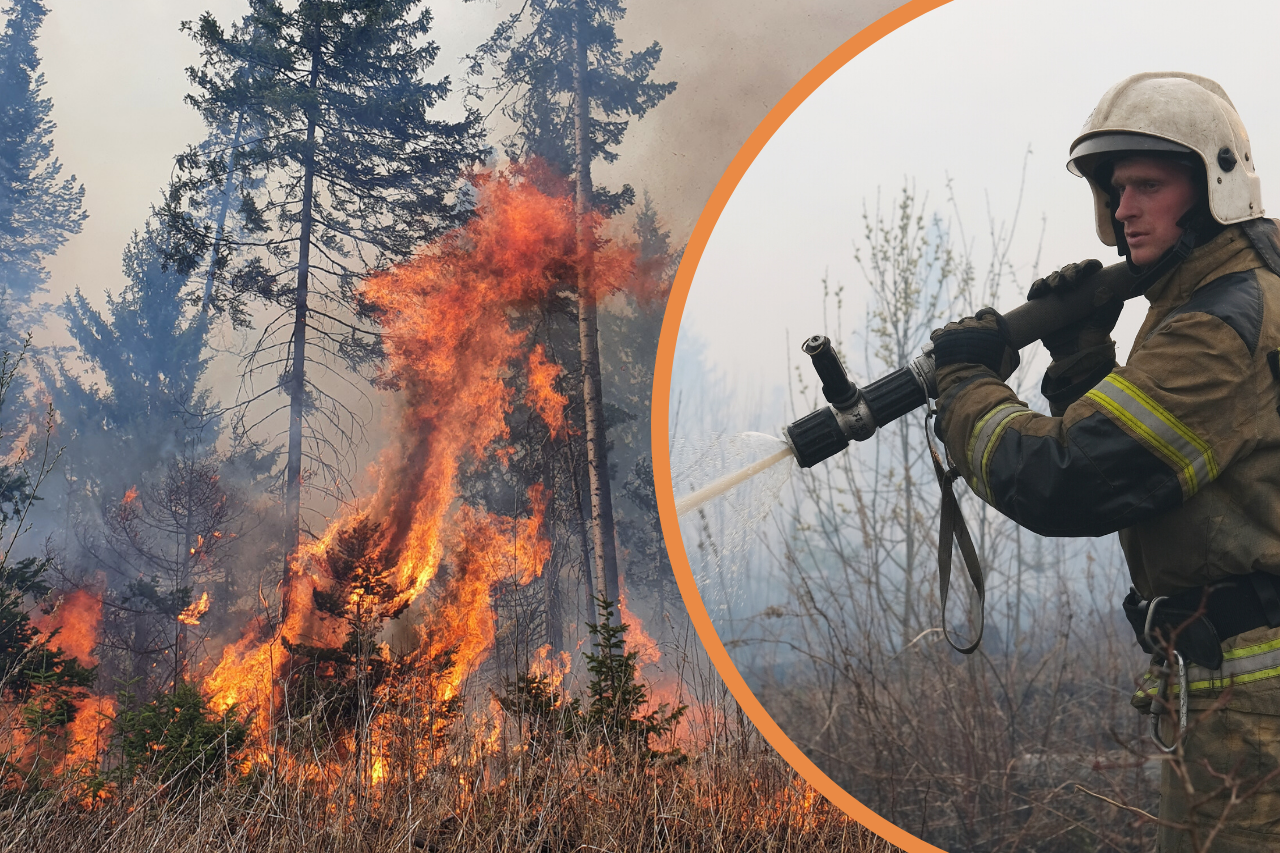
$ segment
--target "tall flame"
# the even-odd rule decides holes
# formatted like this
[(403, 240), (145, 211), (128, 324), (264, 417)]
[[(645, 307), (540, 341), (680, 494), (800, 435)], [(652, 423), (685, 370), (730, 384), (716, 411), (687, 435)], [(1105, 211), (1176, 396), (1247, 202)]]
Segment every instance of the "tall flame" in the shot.
[[(467, 460), (483, 458), (495, 442), (508, 437), (507, 419), (516, 399), (507, 379), (522, 366), (528, 376), (524, 400), (556, 435), (565, 428), (566, 397), (554, 387), (561, 372), (519, 319), (539, 310), (576, 278), (582, 259), (571, 197), (539, 189), (547, 181), (527, 171), (489, 174), (476, 179), (477, 209), (469, 224), (446, 235), (413, 261), (369, 279), (362, 296), (381, 319), (388, 358), (387, 385), (400, 390), (399, 444), (382, 455), (379, 487), (365, 514), (336, 520), (321, 538), (299, 551), (283, 591), (287, 621), (268, 638), (253, 632), (227, 650), (206, 686), (215, 708), (224, 709), (235, 703), (257, 710), (256, 720), (264, 720), (287, 656), (286, 644), (337, 645), (341, 625), (317, 610), (315, 600), (336, 588), (325, 557), (338, 541), (359, 528), (377, 531), (372, 562), (384, 566), (393, 594), (384, 606), (387, 614), (400, 612), (430, 588), (446, 555), (452, 557), (449, 579), (434, 595), (420, 633), (423, 654), (453, 653), (454, 665), (447, 694), (482, 661), (493, 641), (492, 588), (500, 582), (527, 583), (539, 574), (551, 551), (541, 532), (548, 496), (539, 484), (528, 489), (526, 517), (509, 518), (457, 503), (458, 474)], [(591, 283), (597, 294), (615, 291), (635, 274), (635, 252), (600, 240), (590, 250)], [(593, 216), (585, 225), (594, 230), (602, 220)]]

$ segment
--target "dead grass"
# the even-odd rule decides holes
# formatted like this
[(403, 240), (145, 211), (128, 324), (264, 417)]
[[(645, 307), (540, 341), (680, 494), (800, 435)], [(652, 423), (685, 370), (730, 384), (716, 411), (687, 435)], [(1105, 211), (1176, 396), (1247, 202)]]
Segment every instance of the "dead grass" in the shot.
[(681, 764), (649, 765), (629, 755), (606, 756), (598, 749), (560, 740), (532, 745), (521, 737), (486, 751), (476, 748), (482, 729), (458, 727), (447, 750), (409, 779), (404, 775), (373, 785), (356, 783), (352, 762), (325, 761), (326, 775), (291, 773), (266, 768), (182, 793), (169, 792), (159, 778), (142, 778), (124, 785), (88, 809), (80, 802), (85, 788), (71, 779), (58, 780), (37, 794), (9, 794), (0, 811), (0, 853), (79, 853), (83, 851), (250, 851), (268, 853), (321, 850), (342, 853), (405, 851), (720, 851), (847, 851), (851, 853), (889, 853), (893, 848), (842, 814), (801, 781), (754, 733), (705, 745)]

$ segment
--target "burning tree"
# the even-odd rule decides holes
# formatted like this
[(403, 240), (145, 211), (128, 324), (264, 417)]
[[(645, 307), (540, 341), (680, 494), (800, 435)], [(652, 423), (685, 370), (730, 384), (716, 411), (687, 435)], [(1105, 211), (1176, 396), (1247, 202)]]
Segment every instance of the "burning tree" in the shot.
[[(447, 657), (450, 676), (433, 689), (432, 702), (449, 701), (491, 648), (494, 636), (492, 597), (496, 585), (526, 585), (540, 574), (551, 553), (542, 529), (549, 492), (538, 483), (513, 496), (510, 516), (467, 504), (458, 508), (460, 477), (510, 435), (507, 416), (519, 399), (555, 430), (563, 427), (565, 399), (546, 384), (545, 357), (526, 319), (576, 275), (582, 256), (578, 248), (578, 221), (569, 198), (544, 192), (521, 171), (476, 178), (476, 212), (468, 224), (445, 235), (410, 262), (369, 279), (362, 296), (382, 323), (389, 362), (383, 383), (397, 390), (402, 421), (397, 444), (383, 454), (380, 487), (363, 512), (339, 519), (292, 562), (285, 593), (287, 618), (276, 631), (231, 645), (208, 683), (216, 708), (240, 700), (268, 712), (292, 656), (343, 668), (365, 656), (374, 674), (354, 695), (377, 689), (379, 677), (371, 643), (381, 624), (412, 607), (422, 617), (413, 648), (395, 658), (401, 679), (412, 681), (412, 666), (431, 668)], [(595, 287), (616, 290), (634, 275), (634, 252), (600, 239), (592, 254)], [(528, 369), (536, 378), (518, 395), (510, 376)]]
[[(39, 488), (53, 470), (60, 452), (50, 444), (53, 427), (51, 410), (46, 421), (42, 444), (33, 444), (20, 453), (18, 461), (0, 466), (0, 712), (4, 727), (0, 734), (0, 784), (14, 783), (13, 774), (30, 781), (56, 760), (50, 745), (73, 723), (94, 677), (92, 651), (100, 603), (85, 593), (57, 597), (45, 576), (54, 562), (47, 556), (19, 556), (20, 542)], [(12, 387), (23, 356), (5, 352), (0, 359), (0, 412)], [(43, 601), (43, 612), (33, 617), (33, 603)], [(71, 749), (71, 744), (63, 743), (63, 759)]]
[(60, 433), (70, 448), (63, 469), (67, 490), (61, 516), (64, 557), (73, 575), (105, 578), (104, 676), (136, 681), (132, 690), (145, 701), (186, 677), (189, 633), (200, 617), (185, 610), (212, 593), (219, 627), (225, 626), (236, 590), (235, 560), (238, 536), (250, 531), (248, 490), (273, 467), (274, 457), (237, 435), (225, 436), (217, 404), (205, 386), (209, 318), (191, 314), (181, 295), (190, 278), (165, 265), (170, 235), (150, 223), (141, 234), (134, 234), (122, 257), (127, 283), (118, 295), (107, 294), (106, 311), (97, 310), (78, 290), (61, 308), (77, 348), (64, 350), (56, 363), (42, 365), (41, 374), (58, 411)]
[(599, 287), (591, 280), (596, 273), (590, 261), (592, 230), (588, 224), (593, 210), (615, 213), (634, 200), (634, 191), (627, 185), (615, 194), (594, 186), (590, 167), (597, 158), (612, 164), (629, 122), (623, 116), (642, 117), (675, 89), (675, 83), (655, 83), (649, 78), (662, 53), (657, 42), (624, 58), (614, 26), (626, 13), (619, 0), (532, 0), (507, 19), (474, 54), (472, 73), (482, 75), (485, 62), (496, 64), (500, 78), (490, 87), (475, 86), (477, 96), (496, 89), (501, 92), (504, 112), (518, 127), (507, 141), (508, 154), (514, 159), (540, 157), (573, 179), (574, 212), (580, 222), (578, 250), (585, 255), (575, 285), (584, 414), (585, 463), (591, 507), (592, 550), (595, 556), (596, 592), (616, 602), (620, 595), (613, 508), (608, 466), (605, 411), (601, 384), (598, 309)]
[[(362, 420), (312, 375), (316, 370), (347, 383), (339, 367), (367, 364), (380, 353), (373, 331), (352, 309), (352, 295), (366, 272), (408, 257), (416, 246), (465, 220), (467, 212), (455, 196), (462, 169), (479, 157), (479, 126), (474, 113), (452, 122), (434, 118), (431, 113), (449, 93), (449, 80), (427, 82), (423, 73), (434, 62), (439, 48), (425, 38), (431, 27), (431, 13), (410, 0), (305, 0), (293, 6), (274, 0), (252, 0), (250, 14), (228, 32), (208, 13), (189, 29), (203, 51), (204, 64), (188, 71), (197, 92), (188, 99), (215, 132), (241, 121), (254, 129), (231, 154), (229, 168), (239, 176), (240, 197), (235, 212), (240, 227), (222, 235), (222, 252), (240, 257), (217, 270), (222, 283), (211, 293), (214, 305), (233, 306), (257, 299), (269, 309), (257, 347), (248, 355), (241, 423), (248, 428), (287, 411), (285, 487), (286, 547), (291, 554), (301, 542), (301, 491), (304, 480), (335, 495), (347, 477), (347, 450)], [(169, 226), (184, 240), (170, 258), (189, 271), (211, 248), (216, 226), (197, 217), (212, 186), (222, 187), (228, 171), (225, 152), (191, 149), (178, 159), (178, 173), (164, 211)], [(260, 408), (279, 390), (288, 402), (265, 411)], [(261, 389), (255, 384), (265, 376), (271, 384)]]

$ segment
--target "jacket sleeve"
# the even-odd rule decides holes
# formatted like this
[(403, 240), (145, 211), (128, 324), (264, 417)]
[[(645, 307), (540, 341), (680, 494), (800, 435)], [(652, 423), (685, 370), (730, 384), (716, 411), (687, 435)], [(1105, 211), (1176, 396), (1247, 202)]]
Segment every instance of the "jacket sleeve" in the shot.
[(1033, 412), (988, 370), (973, 368), (939, 398), (937, 431), (974, 493), (1016, 522), (1046, 536), (1096, 536), (1126, 528), (1169, 510), (1187, 500), (1256, 442), (1257, 395), (1254, 356), (1261, 327), (1261, 296), (1253, 276), (1225, 295), (1214, 281), (1174, 313), (1134, 352), (1127, 365), (1115, 369), (1056, 418)]

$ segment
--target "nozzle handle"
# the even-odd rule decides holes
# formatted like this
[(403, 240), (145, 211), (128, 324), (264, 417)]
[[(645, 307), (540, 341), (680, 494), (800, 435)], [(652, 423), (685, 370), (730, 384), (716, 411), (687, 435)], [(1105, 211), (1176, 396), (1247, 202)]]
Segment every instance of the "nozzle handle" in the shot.
[(1083, 280), (1075, 288), (1064, 294), (1053, 294), (1026, 302), (1002, 315), (1008, 325), (1012, 346), (1020, 349), (1078, 320), (1084, 319), (1096, 308), (1114, 300), (1126, 300), (1139, 294), (1140, 277), (1133, 274), (1125, 263), (1121, 262), (1104, 268)]
[(837, 409), (845, 409), (855, 404), (858, 394), (858, 388), (849, 379), (845, 370), (828, 337), (824, 335), (814, 335), (805, 341), (802, 347), (803, 351), (811, 357), (814, 367), (822, 382), (822, 392), (826, 400)]

